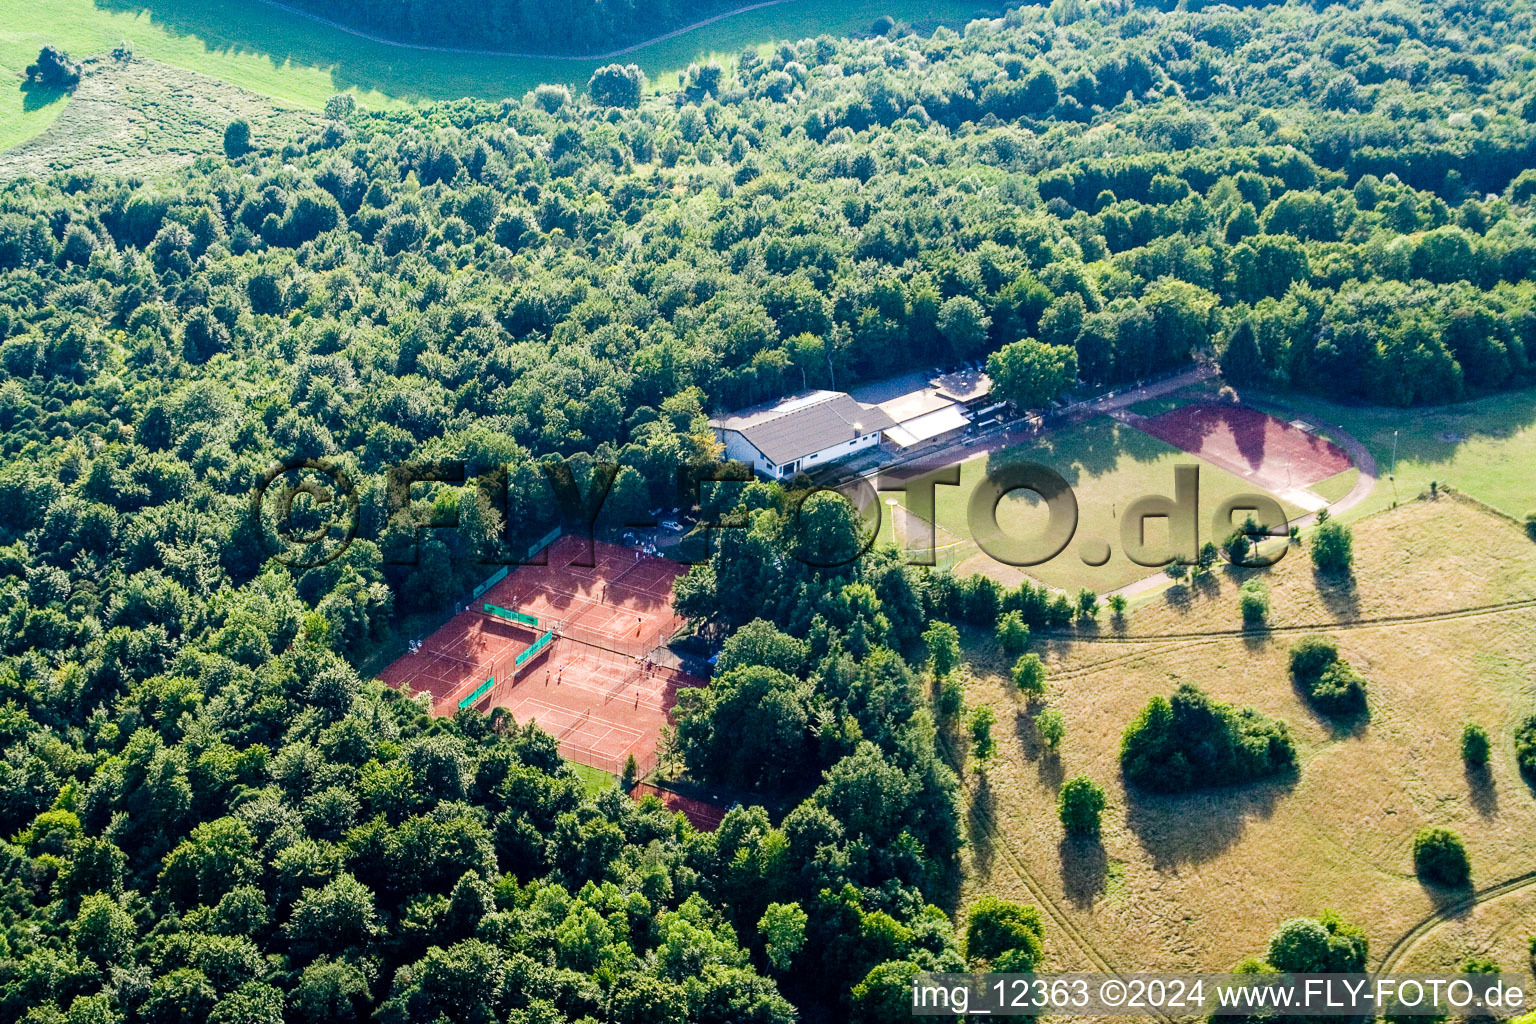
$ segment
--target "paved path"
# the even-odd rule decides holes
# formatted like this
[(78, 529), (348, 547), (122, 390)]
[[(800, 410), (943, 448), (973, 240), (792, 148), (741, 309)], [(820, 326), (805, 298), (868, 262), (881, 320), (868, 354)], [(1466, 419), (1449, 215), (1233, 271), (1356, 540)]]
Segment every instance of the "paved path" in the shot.
[(404, 42), (357, 29), (340, 22), (273, 0), (261, 0), (267, 5), (340, 31), (378, 44), (417, 51), (524, 59), (587, 61), (603, 60), (631, 53), (648, 46), (671, 39), (707, 25), (744, 13), (785, 3), (790, 0), (764, 0), (722, 12), (645, 40), (603, 53), (578, 55), (506, 51), (436, 46)]

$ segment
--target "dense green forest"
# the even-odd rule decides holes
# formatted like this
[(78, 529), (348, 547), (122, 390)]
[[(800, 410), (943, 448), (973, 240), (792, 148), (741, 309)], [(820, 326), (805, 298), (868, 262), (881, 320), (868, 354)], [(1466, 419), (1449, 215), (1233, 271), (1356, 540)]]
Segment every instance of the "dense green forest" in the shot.
[[(715, 834), (618, 795), (587, 796), (540, 732), (470, 713), (440, 721), (358, 672), (395, 642), (404, 619), (441, 611), (486, 571), (476, 560), (499, 532), (535, 537), (558, 518), (537, 466), (548, 457), (618, 462), (614, 514), (672, 502), (678, 467), (713, 457), (707, 412), (988, 353), (1025, 337), (1072, 348), (1086, 382), (1126, 381), (1215, 352), (1230, 379), (1404, 405), (1530, 382), (1536, 350), (1536, 104), (1529, 4), (1377, 2), (1168, 11), (1061, 0), (957, 31), (807, 40), (689, 71), (677, 91), (641, 99), (635, 72), (607, 68), (584, 97), (549, 85), (524, 98), (370, 114), (339, 97), (322, 128), (300, 139), (226, 136), (226, 150), (155, 182), (67, 173), (0, 189), (0, 725), (8, 744), (0, 765), (0, 1019), (44, 1022), (325, 1020), (583, 1022), (890, 1020), (916, 969), (1039, 959), (1039, 918), (990, 903), (961, 930), (949, 918), (961, 840), (952, 655), (933, 622), (1065, 624), (1075, 612), (1067, 597), (911, 568), (879, 549), (839, 569), (813, 569), (786, 550), (849, 551), (858, 527), (843, 503), (814, 497), (797, 521), (779, 488), (753, 484), (738, 496), (746, 523), (678, 584), (679, 606), (725, 643), (715, 681), (681, 706), (675, 747), (690, 775), (743, 797)], [(331, 457), (360, 484), (360, 536), (339, 560), (302, 572), (265, 560), (247, 512), (251, 490), (276, 460)], [(506, 494), (441, 484), (391, 517), (383, 471), (403, 458), (464, 458), (475, 472), (507, 466)], [(416, 529), (457, 509), (458, 531)]]

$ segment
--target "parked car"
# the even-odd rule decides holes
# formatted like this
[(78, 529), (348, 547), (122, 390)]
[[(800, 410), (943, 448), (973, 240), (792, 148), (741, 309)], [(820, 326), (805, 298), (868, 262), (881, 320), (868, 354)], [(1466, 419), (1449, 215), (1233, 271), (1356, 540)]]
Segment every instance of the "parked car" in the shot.
[(669, 519), (664, 521), (660, 524), (662, 528), (675, 533), (679, 533), (683, 532), (684, 528), (680, 523), (675, 520)]

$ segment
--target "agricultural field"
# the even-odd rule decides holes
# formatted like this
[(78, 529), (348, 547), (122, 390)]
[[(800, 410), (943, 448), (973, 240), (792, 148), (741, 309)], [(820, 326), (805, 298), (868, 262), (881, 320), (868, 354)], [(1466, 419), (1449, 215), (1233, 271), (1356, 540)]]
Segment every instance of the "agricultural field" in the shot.
[[(955, 565), (960, 573), (979, 572), (1010, 585), (1026, 577), (1073, 593), (1084, 586), (1102, 594), (1155, 572), (1134, 563), (1121, 553), (1119, 515), (1129, 502), (1142, 495), (1174, 494), (1174, 466), (1198, 464), (1200, 472), (1200, 525), (1202, 541), (1209, 539), (1212, 514), (1228, 496), (1262, 490), (1248, 481), (1108, 417), (1098, 417), (1082, 423), (1051, 430), (1032, 441), (1007, 450), (1006, 455), (1039, 463), (1059, 472), (1072, 488), (1078, 504), (1079, 524), (1073, 540), (1061, 554), (1045, 564), (1021, 569), (996, 562), (976, 545), (967, 526), (967, 509), (972, 491), (985, 476), (989, 455), (963, 462), (960, 486), (936, 488), (940, 564)], [(1017, 491), (1004, 498), (999, 508), (999, 524), (1012, 535), (1027, 537), (1042, 533), (1048, 516), (1044, 504), (1031, 492)], [(1096, 567), (1084, 563), (1080, 547), (1089, 540), (1107, 540), (1112, 550), (1109, 562)], [(1155, 544), (1166, 538), (1166, 525), (1156, 519), (1148, 522), (1147, 541)], [(1288, 515), (1296, 515), (1298, 507), (1281, 502)]]
[[(1367, 930), (1374, 963), (1448, 898), (1415, 878), (1410, 851), (1411, 835), (1426, 824), (1452, 828), (1468, 843), (1475, 887), (1489, 886), (1536, 869), (1529, 837), (1536, 826), (1536, 799), (1516, 768), (1510, 736), (1517, 722), (1536, 708), (1536, 548), (1515, 527), (1469, 503), (1444, 498), (1405, 505), (1361, 520), (1354, 526), (1356, 581), (1351, 588), (1320, 582), (1300, 552), (1264, 574), (1271, 592), (1273, 630), (1241, 634), (1236, 578), (1218, 575), (1204, 586), (1181, 586), (1133, 613), (1118, 631), (1107, 623), (1099, 638), (1039, 643), (1051, 674), (1046, 701), (1065, 716), (1066, 733), (1058, 755), (1042, 749), (1031, 708), (1004, 679), (1005, 661), (990, 639), (974, 640), (968, 702), (988, 704), (997, 714), (998, 757), (983, 779), (971, 775), (966, 900), (985, 894), (1052, 903), (1055, 928), (1047, 943), (1058, 967), (1089, 968), (1095, 955), (1114, 967), (1221, 970), (1262, 948), (1279, 921), (1332, 908)], [(1130, 795), (1119, 774), (1120, 733), (1152, 695), (1167, 695), (1181, 682), (1287, 722), (1297, 742), (1300, 770), (1294, 779), (1182, 796)], [(1399, 966), (1446, 969), (1474, 951), (1514, 968), (1525, 965), (1533, 894), (1522, 889), (1412, 935), (1393, 956)], [(1369, 719), (1340, 728), (1315, 714), (1288, 678), (1287, 650), (1298, 635), (1326, 633), (1368, 681)], [(1066, 841), (1056, 820), (1055, 794), (1063, 779), (1085, 773), (1108, 791), (1102, 842)], [(1488, 775), (1468, 774), (1458, 751), (1462, 725), (1470, 720), (1483, 724), (1494, 739)], [(1392, 616), (1419, 618), (1371, 625), (1358, 620)], [(1513, 605), (1481, 613), (1467, 609), (1501, 602)]]
[[(232, 0), (0, 0), (0, 76), (15, 81), (44, 45), (60, 46), (77, 59), (104, 54), (122, 40), (129, 40), (136, 55), (237, 86), (282, 105), (317, 110), (336, 92), (352, 92), (365, 107), (382, 108), (466, 97), (495, 100), (520, 95), (546, 81), (581, 88), (603, 59), (516, 57), (425, 50), (369, 40), (270, 5)], [(656, 88), (673, 88), (677, 73), (693, 62), (716, 58), (728, 62), (744, 48), (770, 48), (773, 40), (862, 31), (883, 14), (922, 24), (960, 24), (991, 9), (989, 5), (968, 0), (921, 3), (913, 0), (787, 0), (780, 4), (745, 12), (632, 50), (621, 57), (642, 67)], [(0, 150), (37, 136), (62, 115), (71, 98), (59, 93), (0, 92)]]

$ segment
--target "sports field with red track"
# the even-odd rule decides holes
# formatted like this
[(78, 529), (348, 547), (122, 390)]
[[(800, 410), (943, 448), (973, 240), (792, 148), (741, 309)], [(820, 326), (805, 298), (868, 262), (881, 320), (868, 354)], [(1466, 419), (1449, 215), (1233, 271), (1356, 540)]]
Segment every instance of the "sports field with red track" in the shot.
[(1186, 405), (1154, 417), (1127, 417), (1127, 421), (1142, 431), (1279, 494), (1293, 488), (1304, 488), (1350, 468), (1352, 464), (1345, 450), (1299, 426), (1250, 408), (1206, 403)]

